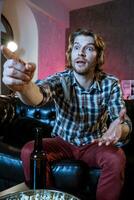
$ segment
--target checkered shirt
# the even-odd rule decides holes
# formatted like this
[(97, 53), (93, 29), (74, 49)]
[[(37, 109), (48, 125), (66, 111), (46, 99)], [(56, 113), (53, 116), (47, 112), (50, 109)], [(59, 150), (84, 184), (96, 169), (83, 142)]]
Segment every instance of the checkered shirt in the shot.
[(109, 115), (110, 121), (112, 121), (119, 117), (119, 113), (121, 109), (125, 107), (125, 104), (122, 98), (122, 93), (118, 79), (112, 75), (106, 74), (98, 81), (93, 81), (89, 88), (86, 90), (80, 86), (76, 79), (75, 80), (74, 74), (72, 70), (67, 70), (57, 73), (52, 76), (50, 76), (46, 79), (39, 81), (38, 85), (40, 88), (45, 98), (41, 105), (45, 104), (48, 100), (54, 100), (56, 108), (56, 121), (52, 133), (53, 136), (59, 136), (70, 143), (79, 146), (91, 143), (93, 139), (96, 139), (101, 137), (103, 133), (107, 130), (107, 120)]

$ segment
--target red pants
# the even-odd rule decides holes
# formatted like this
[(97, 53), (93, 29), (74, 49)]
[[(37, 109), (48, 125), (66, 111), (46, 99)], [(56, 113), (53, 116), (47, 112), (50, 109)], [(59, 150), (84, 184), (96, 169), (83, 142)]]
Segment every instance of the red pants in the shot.
[[(101, 169), (101, 176), (100, 176), (97, 188), (96, 199), (99, 200), (119, 200), (120, 193), (124, 182), (124, 174), (125, 164), (126, 160), (125, 155), (122, 149), (114, 146), (113, 145), (105, 146), (106, 145), (99, 146), (95, 143), (86, 145), (80, 147), (70, 144), (62, 139), (58, 137), (54, 138), (51, 138), (43, 139), (43, 145), (45, 150), (48, 155), (48, 161), (52, 161), (71, 158), (71, 159), (78, 160), (82, 160), (88, 164), (88, 166), (93, 167), (100, 167)], [(30, 156), (31, 152), (33, 149), (33, 142), (28, 142), (23, 148), (21, 152), (21, 156), (23, 163), (25, 178), (27, 183), (29, 182), (30, 176), (30, 165), (29, 167), (30, 161)], [(53, 185), (49, 166), (47, 166), (47, 185), (48, 187)]]

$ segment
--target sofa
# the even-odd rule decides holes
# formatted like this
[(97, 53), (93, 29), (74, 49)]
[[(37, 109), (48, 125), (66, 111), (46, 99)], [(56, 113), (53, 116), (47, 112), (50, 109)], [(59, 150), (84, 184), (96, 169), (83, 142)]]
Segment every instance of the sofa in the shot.
[[(50, 102), (45, 105), (41, 107), (34, 107), (26, 105), (21, 102), (18, 97), (13, 94), (9, 95), (0, 95), (0, 191), (25, 181), (20, 153), (22, 146), (27, 142), (34, 139), (35, 134), (35, 130), (39, 127), (43, 133), (43, 137), (51, 137), (51, 132), (53, 128), (55, 121), (56, 116), (54, 103)], [(102, 169), (96, 168), (89, 168), (84, 162), (80, 161), (67, 160), (63, 160), (58, 162), (51, 164), (51, 169), (55, 184), (53, 189), (55, 189), (71, 193), (83, 200), (95, 200), (95, 195), (97, 183)], [(134, 186), (134, 134), (132, 130), (129, 143), (122, 147), (125, 152), (127, 160), (125, 173), (125, 182), (121, 196), (121, 200), (129, 200), (134, 198), (133, 190)], [(132, 125), (134, 125), (134, 100), (125, 100), (128, 115), (132, 121)], [(132, 195), (132, 198), (129, 197)]]

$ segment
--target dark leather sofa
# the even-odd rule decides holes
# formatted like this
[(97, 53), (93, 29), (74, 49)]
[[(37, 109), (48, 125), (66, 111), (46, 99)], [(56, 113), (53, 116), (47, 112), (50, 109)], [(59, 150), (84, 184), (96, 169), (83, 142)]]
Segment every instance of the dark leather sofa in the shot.
[[(20, 158), (20, 151), (23, 145), (27, 142), (34, 139), (35, 129), (37, 127), (41, 127), (43, 131), (43, 136), (49, 138), (55, 121), (55, 108), (53, 102), (49, 103), (44, 106), (39, 108), (28, 106), (22, 103), (18, 98), (13, 95), (6, 96), (4, 95), (0, 95), (0, 191), (15, 185), (24, 181), (24, 177), (22, 165), (22, 162)], [(51, 164), (52, 173), (54, 178), (55, 184), (55, 189), (57, 189), (68, 192), (74, 194), (79, 197), (83, 200), (87, 199), (90, 200), (95, 199), (95, 192), (98, 179), (102, 169), (93, 168), (89, 168), (85, 163), (79, 161), (65, 160)], [(130, 141), (127, 145), (126, 144), (123, 148), (126, 154), (127, 160), (126, 171), (125, 184), (122, 193), (121, 200), (130, 200), (134, 198), (133, 192), (134, 184), (134, 136), (132, 130)], [(134, 100), (126, 100), (127, 113), (131, 119), (134, 125)], [(132, 198), (129, 197), (132, 195)], [(114, 193), (114, 187), (113, 190)]]

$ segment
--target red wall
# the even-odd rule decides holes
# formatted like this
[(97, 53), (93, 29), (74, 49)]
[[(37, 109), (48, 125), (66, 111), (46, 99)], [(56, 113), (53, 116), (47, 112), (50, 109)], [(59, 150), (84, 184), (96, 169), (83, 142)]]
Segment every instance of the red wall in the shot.
[(64, 70), (65, 62), (65, 29), (66, 31), (64, 24), (60, 23), (61, 22), (55, 19), (54, 19), (50, 16), (44, 15), (43, 13), (33, 10), (35, 16), (38, 28), (39, 41), (38, 54), (38, 79), (42, 79), (57, 72), (62, 71)]

